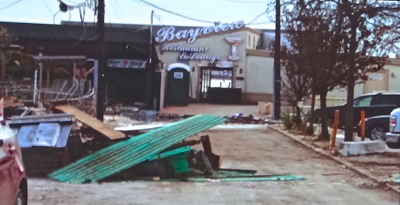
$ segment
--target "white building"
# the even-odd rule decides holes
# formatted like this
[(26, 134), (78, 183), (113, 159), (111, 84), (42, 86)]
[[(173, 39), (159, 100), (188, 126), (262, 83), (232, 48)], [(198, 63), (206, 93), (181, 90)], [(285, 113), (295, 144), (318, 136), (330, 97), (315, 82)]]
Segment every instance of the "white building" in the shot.
[[(164, 72), (162, 83), (162, 95), (168, 96), (172, 92), (176, 91), (168, 89), (167, 74), (175, 68), (183, 67), (190, 73), (189, 86), (189, 93), (190, 99), (199, 102), (232, 103), (256, 103), (259, 101), (272, 100), (273, 86), (273, 59), (268, 51), (264, 50), (257, 50), (258, 45), (260, 44), (261, 32), (247, 27), (241, 22), (236, 22), (229, 24), (221, 24), (214, 26), (199, 28), (186, 28), (169, 26), (158, 29), (155, 34), (156, 47), (159, 59), (163, 62)], [(167, 100), (164, 105), (172, 104)]]

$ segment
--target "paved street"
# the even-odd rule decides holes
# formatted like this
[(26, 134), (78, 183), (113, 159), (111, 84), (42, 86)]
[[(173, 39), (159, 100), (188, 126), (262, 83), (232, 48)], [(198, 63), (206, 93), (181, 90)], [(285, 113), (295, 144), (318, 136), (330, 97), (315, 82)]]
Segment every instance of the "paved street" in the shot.
[(304, 176), (308, 179), (304, 181), (275, 181), (253, 182), (209, 182), (203, 183), (160, 181), (130, 181), (80, 185), (59, 183), (48, 179), (29, 178), (29, 202), (34, 205), (79, 204), (203, 204), (311, 204), (377, 204), (382, 205), (399, 203), (399, 196), (393, 192), (378, 187), (369, 179), (363, 178), (352, 171), (308, 149), (289, 138), (264, 126), (239, 126), (223, 126), (201, 133), (210, 135), (214, 153), (221, 155), (222, 159), (222, 168), (249, 169), (257, 170), (259, 174), (285, 174), (289, 173)]

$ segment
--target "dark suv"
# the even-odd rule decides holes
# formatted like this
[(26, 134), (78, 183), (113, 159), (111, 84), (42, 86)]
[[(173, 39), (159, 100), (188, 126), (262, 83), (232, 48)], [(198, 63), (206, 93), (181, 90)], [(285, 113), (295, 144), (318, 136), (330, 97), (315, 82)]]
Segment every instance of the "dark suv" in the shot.
[[(389, 115), (392, 110), (400, 106), (400, 93), (369, 93), (371, 94), (366, 94), (358, 97), (354, 99), (353, 108), (353, 125), (355, 128), (360, 121), (361, 115), (361, 111), (365, 110), (365, 117), (367, 118), (380, 115)], [(344, 127), (345, 121), (345, 108), (346, 104), (338, 106), (327, 107), (326, 112), (327, 112), (328, 120), (329, 121), (333, 122), (335, 113), (335, 110), (339, 110), (339, 127)], [(320, 115), (323, 111), (319, 109), (315, 111), (315, 115)]]
[(23, 164), (21, 150), (17, 139), (15, 135), (11, 129), (7, 125), (0, 124), (0, 205), (27, 205), (27, 181), (25, 172), (25, 168)]

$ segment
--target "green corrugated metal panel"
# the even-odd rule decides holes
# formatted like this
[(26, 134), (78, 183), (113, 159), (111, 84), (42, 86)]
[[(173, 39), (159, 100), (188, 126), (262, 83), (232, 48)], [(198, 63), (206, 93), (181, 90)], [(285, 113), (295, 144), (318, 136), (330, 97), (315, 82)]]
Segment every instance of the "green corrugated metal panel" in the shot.
[(162, 158), (170, 157), (176, 155), (177, 155), (188, 152), (192, 150), (192, 147), (188, 146), (184, 146), (186, 147), (183, 147), (172, 150), (158, 154), (147, 159), (147, 160), (151, 161), (159, 159), (164, 159)]
[(153, 157), (163, 150), (193, 135), (213, 127), (226, 121), (225, 118), (218, 116), (201, 114), (148, 132), (136, 137), (113, 145), (100, 150), (67, 166), (53, 172), (48, 175), (52, 178), (64, 182), (81, 183), (97, 181), (123, 170), (138, 164)]

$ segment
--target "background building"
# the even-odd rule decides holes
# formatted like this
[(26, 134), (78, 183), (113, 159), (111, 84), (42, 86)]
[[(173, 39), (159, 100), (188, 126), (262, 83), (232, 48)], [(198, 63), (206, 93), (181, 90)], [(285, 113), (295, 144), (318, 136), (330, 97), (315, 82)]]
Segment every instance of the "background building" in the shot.
[[(117, 25), (112, 26), (106, 25), (105, 30), (106, 66), (106, 92), (108, 100), (113, 100), (127, 104), (132, 104), (136, 102), (146, 103), (148, 107), (153, 107), (154, 100), (159, 101), (159, 86), (153, 86), (159, 84), (159, 79), (154, 74), (155, 66), (158, 62), (157, 53), (151, 47), (150, 28), (140, 29), (124, 27)], [(91, 24), (81, 24), (75, 23), (58, 25), (0, 22), (0, 26), (5, 28), (17, 38), (14, 43), (23, 46), (23, 52), (35, 56), (39, 55), (52, 56), (84, 56), (88, 59), (95, 61), (99, 58), (98, 28)], [(43, 80), (50, 80), (53, 82), (57, 72), (61, 70), (66, 73), (65, 77), (71, 80), (77, 78), (76, 73), (85, 69), (89, 70), (95, 64), (87, 65), (80, 64), (76, 65), (71, 65), (61, 68), (56, 65), (44, 65), (45, 72), (50, 74), (44, 76)], [(96, 81), (96, 70), (85, 80)], [(147, 61), (152, 56), (152, 62)]]

